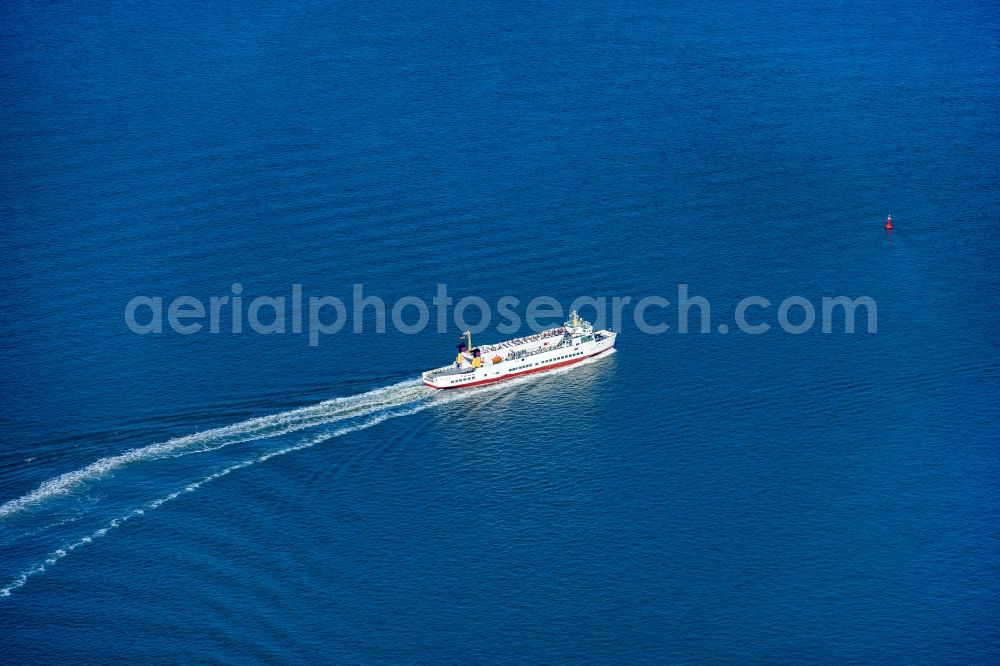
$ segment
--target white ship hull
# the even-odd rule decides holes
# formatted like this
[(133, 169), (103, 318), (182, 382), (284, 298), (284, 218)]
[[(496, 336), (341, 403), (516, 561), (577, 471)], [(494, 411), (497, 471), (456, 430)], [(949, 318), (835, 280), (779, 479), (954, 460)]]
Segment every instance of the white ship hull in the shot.
[(488, 346), (473, 351), (480, 352), (480, 367), (475, 367), (473, 353), (462, 352), (455, 364), (422, 373), (422, 379), (427, 386), (437, 389), (463, 388), (488, 384), (528, 374), (542, 372), (573, 364), (602, 353), (614, 347), (617, 334), (608, 330), (594, 331), (588, 327), (571, 327), (552, 329), (537, 335)]

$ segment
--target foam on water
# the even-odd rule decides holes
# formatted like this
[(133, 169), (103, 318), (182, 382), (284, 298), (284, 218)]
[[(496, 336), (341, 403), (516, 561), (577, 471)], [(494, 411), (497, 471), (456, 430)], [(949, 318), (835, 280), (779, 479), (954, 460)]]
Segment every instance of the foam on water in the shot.
[[(614, 354), (616, 350), (612, 349), (569, 366), (472, 389), (437, 391), (424, 387), (419, 380), (409, 380), (353, 396), (333, 399), (308, 407), (259, 418), (133, 450), (120, 455), (103, 458), (79, 470), (58, 476), (42, 484), (33, 492), (4, 504), (0, 519), (52, 497), (70, 492), (73, 487), (86, 480), (98, 478), (110, 471), (137, 461), (161, 458), (166, 456), (209, 451), (236, 443), (280, 435), (305, 428), (378, 413), (359, 423), (315, 436), (289, 446), (242, 460), (124, 513), (77, 540), (57, 548), (42, 560), (28, 567), (0, 589), (0, 597), (8, 597), (34, 576), (44, 572), (72, 552), (106, 535), (126, 522), (233, 472), (286, 454), (305, 449), (347, 434), (372, 427), (392, 418), (411, 415), (429, 408), (522, 384), (542, 377), (562, 374)], [(220, 439), (237, 433), (237, 439), (211, 446), (213, 438)], [(273, 428), (275, 423), (281, 423), (283, 427)]]
[(133, 449), (117, 455), (102, 458), (84, 467), (58, 476), (41, 483), (35, 490), (0, 505), (0, 519), (13, 515), (54, 496), (65, 494), (84, 481), (100, 478), (110, 472), (136, 462), (189, 453), (215, 450), (224, 446), (290, 433), (306, 428), (333, 423), (348, 418), (354, 418), (419, 399), (427, 395), (427, 391), (418, 380), (407, 380), (396, 384), (353, 396), (332, 399), (314, 405), (267, 416), (254, 418), (235, 424)]

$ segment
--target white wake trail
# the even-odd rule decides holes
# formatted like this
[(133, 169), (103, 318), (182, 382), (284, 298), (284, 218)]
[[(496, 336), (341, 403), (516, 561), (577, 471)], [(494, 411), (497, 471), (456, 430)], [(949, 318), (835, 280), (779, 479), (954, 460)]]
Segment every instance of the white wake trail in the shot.
[(250, 458), (237, 463), (188, 484), (183, 488), (151, 501), (116, 518), (89, 534), (52, 552), (42, 561), (35, 564), (23, 571), (0, 590), (0, 598), (10, 596), (13, 591), (25, 585), (30, 578), (43, 572), (80, 547), (87, 545), (102, 537), (131, 519), (143, 515), (148, 511), (153, 510), (185, 494), (193, 492), (210, 482), (228, 475), (233, 472), (252, 465), (265, 462), (273, 458), (308, 448), (346, 434), (372, 427), (392, 418), (411, 415), (433, 406), (445, 404), (473, 395), (468, 392), (456, 392), (450, 395), (433, 396), (433, 400), (426, 401), (404, 410), (385, 412), (356, 425), (341, 428), (331, 433), (321, 434), (298, 444)]
[(136, 462), (160, 458), (165, 456), (214, 450), (234, 444), (282, 435), (303, 429), (332, 423), (349, 418), (361, 417), (376, 411), (397, 406), (423, 398), (429, 398), (428, 389), (414, 379), (353, 396), (336, 398), (313, 405), (268, 416), (254, 418), (235, 424), (133, 449), (120, 454), (102, 458), (82, 468), (59, 475), (40, 484), (35, 490), (0, 505), (0, 521), (55, 496), (66, 494), (85, 481), (97, 479), (115, 470)]

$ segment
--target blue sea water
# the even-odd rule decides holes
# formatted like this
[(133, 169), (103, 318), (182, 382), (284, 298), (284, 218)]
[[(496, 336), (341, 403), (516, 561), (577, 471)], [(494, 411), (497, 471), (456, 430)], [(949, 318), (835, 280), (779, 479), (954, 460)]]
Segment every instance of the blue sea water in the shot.
[[(557, 3), (268, 3), (7, 2), (0, 7), (0, 390), (0, 642), (3, 662), (217, 662), (995, 663), (1000, 657), (1000, 432), (998, 424), (1000, 14), (991, 2)], [(349, 302), (354, 283), (389, 302), (411, 294), (430, 301), (440, 283), (456, 298), (619, 296), (675, 295), (679, 283), (711, 301), (712, 332), (680, 334), (670, 307), (667, 334), (644, 335), (626, 310), (617, 353), (564, 372), (471, 391), (434, 392), (419, 385), (419, 371), (449, 362), (458, 328), (413, 334), (342, 331), (310, 346), (306, 334), (135, 334), (125, 325), (125, 304), (135, 296), (226, 296), (238, 282), (246, 296), (335, 295)], [(877, 331), (783, 333), (776, 317), (777, 303), (796, 294), (818, 305), (822, 296), (871, 296), (877, 303)], [(752, 314), (773, 330), (749, 336), (733, 326), (735, 304), (753, 294), (774, 304)], [(500, 340), (494, 323), (478, 340)]]

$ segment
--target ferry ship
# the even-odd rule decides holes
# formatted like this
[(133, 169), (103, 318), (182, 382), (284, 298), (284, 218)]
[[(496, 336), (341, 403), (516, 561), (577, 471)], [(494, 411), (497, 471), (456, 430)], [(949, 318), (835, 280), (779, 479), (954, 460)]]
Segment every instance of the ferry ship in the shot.
[(611, 349), (615, 344), (617, 332), (605, 330), (594, 331), (592, 325), (578, 316), (575, 310), (563, 326), (546, 330), (537, 334), (474, 348), (470, 331), (463, 333), (463, 342), (458, 345), (458, 352), (454, 364), (422, 373), (423, 384), (436, 389), (451, 389), (483, 385), (523, 375), (545, 371), (579, 362)]

